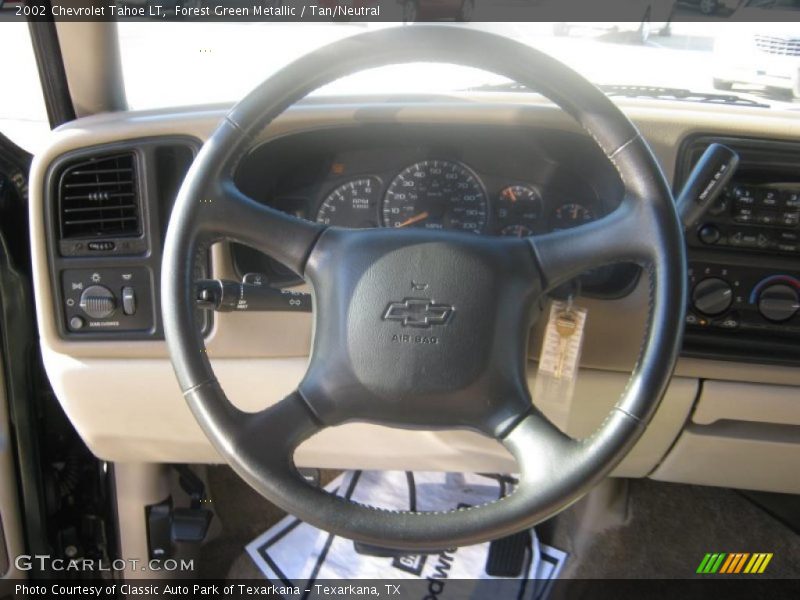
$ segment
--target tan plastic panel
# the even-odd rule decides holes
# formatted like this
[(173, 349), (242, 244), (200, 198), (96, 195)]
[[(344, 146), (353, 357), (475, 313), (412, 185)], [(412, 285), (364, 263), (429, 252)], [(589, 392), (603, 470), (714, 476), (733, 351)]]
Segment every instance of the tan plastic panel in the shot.
[[(47, 264), (44, 228), (44, 176), (53, 160), (68, 150), (127, 139), (178, 134), (206, 139), (228, 107), (201, 107), (191, 110), (108, 114), (79, 120), (55, 132), (48, 147), (33, 161), (30, 212), (37, 313), (45, 366), (58, 397), (81, 434), (98, 454), (106, 458), (145, 461), (213, 461), (217, 458), (192, 419), (178, 391), (163, 342), (78, 342), (58, 338)], [(525, 94), (472, 94), (407, 105), (319, 100), (292, 108), (263, 133), (264, 140), (302, 131), (367, 123), (477, 123), (501, 126), (535, 126), (577, 131), (575, 123), (550, 104)], [(207, 345), (223, 382), (237, 401), (255, 406), (277, 398), (296, 383), (304, 367), (312, 330), (309, 315), (270, 314), (220, 315)], [(431, 467), (483, 468), (508, 466), (506, 455), (477, 437), (462, 433), (389, 433), (373, 426), (352, 425), (324, 433), (299, 450), (299, 462), (319, 466), (379, 466), (385, 460), (400, 468)], [(621, 106), (643, 131), (669, 177), (673, 176), (679, 144), (692, 133), (799, 139), (800, 123), (794, 113), (731, 107), (722, 111), (717, 107), (650, 101), (621, 101)], [(645, 281), (624, 300), (591, 302), (583, 367), (606, 372), (609, 378), (587, 390), (582, 382), (567, 427), (585, 431), (593, 418), (614, 402), (636, 358), (646, 314)], [(696, 360), (680, 360), (676, 374), (688, 379), (673, 387), (648, 434), (653, 447), (630, 458), (631, 473), (643, 474), (677, 435), (685, 419), (697, 377), (800, 386), (800, 369)], [(231, 265), (224, 246), (214, 251), (214, 274), (230, 273)], [(389, 442), (384, 456), (378, 449), (380, 441)]]
[(70, 94), (76, 114), (80, 117), (105, 112), (123, 110), (127, 108), (120, 58), (120, 50), (116, 32), (116, 23), (95, 23), (58, 21), (56, 25)]
[(142, 463), (122, 463), (114, 465), (114, 475), (118, 514), (120, 558), (126, 561), (127, 570), (122, 575), (127, 579), (163, 578), (164, 573), (155, 571), (142, 570), (142, 565), (146, 565), (149, 558), (146, 513), (146, 506), (163, 502), (170, 494), (170, 472), (168, 466)]
[(700, 425), (709, 425), (722, 420), (727, 420), (800, 426), (800, 390), (793, 386), (761, 385), (715, 381), (706, 381), (703, 385), (702, 395), (692, 416), (692, 421)]
[[(55, 390), (66, 412), (93, 453), (109, 461), (182, 462), (219, 462), (220, 458), (208, 442), (190, 412), (180, 393), (169, 362), (165, 360), (110, 360), (61, 358), (50, 359), (59, 361), (59, 385)], [(473, 433), (461, 431), (416, 432), (363, 424), (350, 424), (324, 431), (301, 446), (295, 457), (299, 465), (329, 468), (415, 469), (508, 472), (516, 470), (512, 458), (498, 443)], [(212, 362), (217, 375), (232, 402), (241, 409), (252, 412), (263, 409), (295, 388), (305, 370), (306, 359), (269, 359), (255, 360), (217, 359)], [(645, 476), (664, 455), (687, 418), (696, 394), (697, 380), (676, 378), (673, 382), (651, 428), (621, 467), (619, 473), (631, 476)], [(599, 425), (624, 388), (628, 377), (622, 374), (585, 370), (580, 375), (573, 407), (573, 416), (566, 430), (573, 435), (588, 435)], [(553, 407), (541, 406), (545, 414), (552, 414)], [(118, 377), (127, 383), (117, 387)], [(532, 370), (529, 385), (534, 385)]]
[(691, 420), (693, 424), (683, 432), (675, 446), (652, 476), (660, 480), (800, 494), (800, 396), (796, 387), (773, 385), (760, 385), (719, 381), (706, 381)]
[(800, 426), (758, 425), (737, 422), (726, 423), (705, 427), (693, 425), (683, 432), (674, 447), (651, 477), (658, 480), (685, 483), (798, 494), (800, 487)]
[[(6, 394), (6, 387), (2, 368), (0, 368), (0, 514), (3, 536), (0, 536), (0, 544), (5, 543), (5, 552), (9, 562), (9, 567), (5, 573), (0, 573), (0, 598), (14, 590), (6, 589), (12, 578), (23, 578), (27, 576), (15, 567), (14, 558), (24, 553), (21, 514), (19, 509), (17, 481), (15, 463), (10, 438), (9, 409)], [(0, 354), (0, 365), (4, 364)]]

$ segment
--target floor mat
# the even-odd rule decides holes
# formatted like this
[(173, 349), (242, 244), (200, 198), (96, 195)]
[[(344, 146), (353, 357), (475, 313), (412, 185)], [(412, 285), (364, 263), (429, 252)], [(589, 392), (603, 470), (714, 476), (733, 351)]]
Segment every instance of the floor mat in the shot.
[[(289, 586), (297, 582), (305, 582), (304, 588), (313, 589), (313, 582), (339, 580), (387, 579), (424, 582), (466, 580), (471, 582), (459, 582), (458, 597), (463, 597), (464, 585), (475, 586), (475, 594), (481, 590), (479, 580), (495, 579), (486, 572), (491, 544), (481, 544), (428, 555), (401, 555), (386, 557), (373, 556), (363, 552), (350, 540), (329, 534), (289, 516), (247, 545), (247, 550), (265, 577), (274, 582)], [(478, 505), (496, 500), (506, 492), (505, 481), (478, 475), (464, 474), (352, 471), (344, 474), (328, 486), (329, 491), (356, 502), (386, 509), (431, 511)], [(506, 592), (520, 598), (541, 598), (549, 579), (557, 575), (566, 560), (566, 555), (558, 550), (539, 544), (534, 531), (524, 549), (516, 576), (507, 578)], [(447, 585), (436, 595), (445, 600), (453, 586)], [(518, 583), (512, 584), (511, 579), (519, 579)]]
[[(620, 517), (602, 531), (585, 536), (587, 518), (583, 500), (537, 528), (540, 540), (566, 551), (570, 558), (561, 577), (588, 578), (691, 578), (706, 552), (773, 552), (774, 556), (764, 576), (800, 578), (800, 537), (737, 492), (729, 489), (667, 483), (648, 480), (612, 480), (613, 485), (622, 489)], [(254, 491), (227, 466), (209, 467), (209, 484), (217, 517), (221, 522), (224, 534), (202, 546), (198, 566), (204, 577), (234, 579), (264, 577), (243, 548), (257, 536), (284, 518), (285, 514)], [(324, 480), (329, 481), (339, 474), (331, 471)]]
[(625, 513), (623, 523), (593, 535), (583, 543), (579, 542), (582, 517), (580, 506), (575, 506), (553, 520), (551, 534), (541, 537), (570, 552), (570, 562), (563, 572), (563, 577), (588, 579), (601, 578), (684, 578), (696, 576), (696, 570), (707, 552), (774, 553), (765, 575), (774, 578), (800, 578), (800, 537), (736, 491), (730, 489), (665, 483), (648, 480), (629, 480), (627, 484)]

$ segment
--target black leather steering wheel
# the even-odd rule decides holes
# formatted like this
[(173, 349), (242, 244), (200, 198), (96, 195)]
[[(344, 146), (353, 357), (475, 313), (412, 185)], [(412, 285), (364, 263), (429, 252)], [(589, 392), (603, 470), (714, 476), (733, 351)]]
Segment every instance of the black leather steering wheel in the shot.
[[(408, 550), (432, 550), (467, 545), (505, 536), (549, 518), (585, 494), (617, 465), (645, 430), (664, 393), (673, 370), (682, 335), (686, 274), (683, 238), (671, 194), (660, 167), (636, 128), (604, 94), (572, 70), (535, 49), (492, 34), (448, 26), (414, 26), (361, 34), (310, 53), (273, 75), (233, 108), (199, 152), (181, 188), (169, 223), (161, 282), (165, 334), (178, 380), (191, 410), (211, 442), (242, 478), (274, 504), (315, 526), (362, 542)], [(326, 227), (289, 216), (246, 197), (232, 184), (234, 168), (262, 129), (288, 107), (322, 85), (354, 72), (390, 64), (421, 61), (461, 64), (501, 74), (547, 96), (579, 122), (616, 166), (626, 191), (619, 208), (600, 220), (572, 229), (521, 239), (498, 238), (423, 229), (346, 230)], [(650, 317), (640, 357), (622, 397), (593, 436), (579, 440), (568, 438), (534, 408), (526, 383), (526, 350), (533, 305), (549, 290), (596, 266), (631, 261), (648, 269), (650, 277)], [(265, 252), (304, 276), (314, 291), (315, 333), (309, 367), (296, 392), (255, 415), (233, 407), (215, 378), (194, 320), (195, 300), (192, 264), (198, 243), (226, 238)], [(512, 494), (492, 504), (440, 513), (393, 512), (354, 504), (309, 485), (298, 473), (291, 458), (298, 445), (323, 428), (349, 421), (362, 421), (413, 429), (466, 428), (497, 438), (513, 453), (520, 468), (520, 483)], [(435, 336), (437, 343), (414, 343)], [(414, 318), (401, 318), (405, 306)]]

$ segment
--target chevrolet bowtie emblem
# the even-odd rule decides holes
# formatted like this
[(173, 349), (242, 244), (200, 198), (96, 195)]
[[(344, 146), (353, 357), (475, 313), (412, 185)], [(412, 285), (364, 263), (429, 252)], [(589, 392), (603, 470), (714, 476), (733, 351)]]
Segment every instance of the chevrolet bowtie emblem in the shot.
[(406, 298), (401, 301), (389, 303), (383, 315), (383, 320), (400, 322), (404, 327), (429, 328), (434, 325), (446, 325), (452, 316), (454, 309), (451, 305), (435, 303), (428, 299)]

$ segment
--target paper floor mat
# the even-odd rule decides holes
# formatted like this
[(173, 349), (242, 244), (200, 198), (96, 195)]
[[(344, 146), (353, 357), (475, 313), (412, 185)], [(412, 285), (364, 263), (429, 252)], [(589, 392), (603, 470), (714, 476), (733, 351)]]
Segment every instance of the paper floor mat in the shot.
[[(289, 516), (251, 542), (246, 549), (265, 577), (273, 583), (310, 590), (304, 597), (315, 597), (313, 582), (337, 580), (475, 580), (476, 598), (481, 597), (477, 589), (479, 581), (492, 579), (485, 570), (490, 544), (486, 543), (457, 549), (433, 555), (410, 555), (399, 557), (375, 557), (359, 553), (351, 540), (332, 535)], [(327, 490), (360, 503), (382, 508), (405, 510), (414, 509), (423, 511), (452, 509), (461, 506), (473, 506), (495, 500), (510, 490), (502, 478), (474, 474), (368, 471), (347, 471), (326, 486)], [(518, 588), (510, 579), (504, 586), (504, 591), (518, 591), (517, 598), (541, 599), (546, 595), (549, 581), (557, 577), (567, 559), (564, 552), (539, 543), (533, 530)], [(448, 596), (445, 588), (436, 598), (447, 600)], [(462, 585), (459, 597), (464, 597)]]

